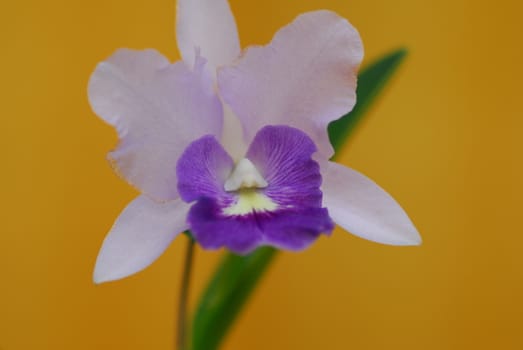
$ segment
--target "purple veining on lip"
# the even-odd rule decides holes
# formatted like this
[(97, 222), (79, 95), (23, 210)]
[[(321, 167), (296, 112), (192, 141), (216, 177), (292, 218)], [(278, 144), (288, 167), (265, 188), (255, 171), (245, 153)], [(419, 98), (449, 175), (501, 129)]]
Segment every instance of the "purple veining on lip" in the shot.
[(322, 208), (321, 177), (318, 164), (311, 158), (316, 149), (312, 140), (300, 130), (286, 126), (266, 126), (259, 131), (251, 144), (246, 156), (255, 166), (268, 183), (268, 187), (256, 190), (278, 205), (276, 209), (271, 211), (253, 211), (247, 214), (235, 215), (224, 214), (224, 209), (234, 204), (238, 197), (238, 192), (225, 192), (223, 185), (233, 168), (233, 161), (213, 136), (205, 136), (193, 142), (184, 152), (177, 165), (178, 187), (181, 198), (187, 202), (196, 201), (189, 212), (188, 221), (195, 238), (205, 249), (216, 249), (224, 246), (236, 253), (246, 254), (262, 244), (290, 250), (301, 250), (308, 246), (322, 233), (330, 233), (334, 226), (326, 208)]
[(311, 157), (317, 150), (315, 144), (306, 134), (299, 130), (288, 126), (266, 126), (258, 132), (250, 146), (246, 156), (255, 164), (260, 173), (270, 185), (263, 191), (266, 195), (283, 207), (320, 207), (322, 202), (322, 193), (319, 188), (322, 182), (319, 165)]
[(241, 254), (245, 254), (251, 251), (261, 244), (263, 234), (262, 229), (258, 224), (257, 220), (263, 213), (256, 213), (240, 216), (227, 216), (222, 214), (223, 206), (219, 205), (219, 200), (212, 198), (201, 198), (191, 208), (188, 215), (188, 219), (191, 230), (194, 236), (201, 246), (206, 249), (217, 249), (223, 246), (234, 252)]
[(218, 142), (215, 137), (211, 135), (207, 135), (200, 138), (190, 144), (186, 149), (178, 161), (176, 168), (178, 180), (178, 192), (183, 200), (189, 203), (202, 198), (217, 198), (233, 200), (233, 197), (225, 191), (223, 185), (235, 165), (232, 159)]

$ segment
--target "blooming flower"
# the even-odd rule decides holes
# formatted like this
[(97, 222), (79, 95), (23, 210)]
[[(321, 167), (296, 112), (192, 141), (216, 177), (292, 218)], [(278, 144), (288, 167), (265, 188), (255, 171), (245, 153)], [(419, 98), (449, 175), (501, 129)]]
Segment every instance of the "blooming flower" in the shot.
[(323, 234), (331, 233), (335, 223), (356, 235), (377, 242), (396, 245), (420, 244), (420, 237), (406, 214), (390, 196), (368, 178), (344, 166), (328, 161), (334, 153), (327, 134), (327, 125), (352, 109), (355, 103), (356, 73), (364, 53), (358, 32), (345, 20), (329, 10), (304, 13), (278, 32), (267, 46), (248, 48), (241, 54), (235, 21), (226, 0), (179, 0), (177, 12), (177, 41), (183, 60), (172, 64), (155, 50), (138, 51), (122, 49), (97, 66), (89, 82), (89, 99), (94, 112), (117, 129), (120, 144), (108, 155), (118, 173), (143, 193), (124, 209), (104, 241), (96, 263), (94, 281), (101, 282), (122, 278), (144, 268), (154, 261), (180, 232), (190, 229), (202, 248), (213, 249), (224, 247), (243, 255), (263, 244), (289, 250), (302, 250)]

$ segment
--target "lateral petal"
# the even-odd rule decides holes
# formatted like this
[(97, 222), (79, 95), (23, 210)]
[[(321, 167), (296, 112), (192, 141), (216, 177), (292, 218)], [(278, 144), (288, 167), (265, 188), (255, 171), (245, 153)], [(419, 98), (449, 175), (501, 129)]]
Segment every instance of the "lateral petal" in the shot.
[(331, 162), (322, 163), (323, 191), (324, 205), (328, 208), (331, 218), (341, 227), (355, 235), (376, 242), (393, 245), (417, 245), (421, 244), (421, 238), (413, 224), (401, 206), (387, 193), (371, 180), (358, 172), (339, 164)]
[(147, 267), (159, 257), (177, 235), (188, 228), (186, 221), (189, 206), (180, 200), (175, 200), (164, 203), (158, 203), (145, 196), (141, 195), (131, 202), (122, 212), (106, 237), (98, 256), (93, 276), (94, 282), (99, 283), (120, 279), (135, 273)]

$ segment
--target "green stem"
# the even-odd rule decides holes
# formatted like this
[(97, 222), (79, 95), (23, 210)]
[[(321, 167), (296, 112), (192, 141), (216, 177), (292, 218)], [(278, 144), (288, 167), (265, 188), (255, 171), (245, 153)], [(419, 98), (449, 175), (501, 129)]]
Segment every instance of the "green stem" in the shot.
[(195, 243), (192, 237), (187, 237), (188, 241), (186, 251), (183, 274), (181, 283), (178, 310), (178, 317), (176, 349), (181, 350), (187, 350), (187, 305), (190, 277), (193, 263), (194, 247)]

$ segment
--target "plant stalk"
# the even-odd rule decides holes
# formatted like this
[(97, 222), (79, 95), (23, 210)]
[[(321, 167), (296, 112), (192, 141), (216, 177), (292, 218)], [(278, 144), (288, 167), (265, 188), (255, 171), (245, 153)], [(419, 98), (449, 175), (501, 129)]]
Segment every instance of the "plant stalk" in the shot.
[(188, 329), (187, 324), (187, 305), (189, 290), (190, 279), (192, 268), (195, 242), (192, 237), (187, 237), (188, 241), (186, 249), (183, 273), (180, 290), (178, 308), (178, 316), (177, 333), (176, 350), (188, 350), (187, 345), (187, 333)]

